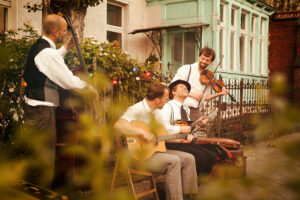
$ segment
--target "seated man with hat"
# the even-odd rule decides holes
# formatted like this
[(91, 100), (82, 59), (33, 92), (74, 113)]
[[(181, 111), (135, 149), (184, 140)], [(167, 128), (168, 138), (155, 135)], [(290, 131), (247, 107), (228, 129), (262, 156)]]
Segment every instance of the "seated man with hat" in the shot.
[(189, 93), (191, 88), (190, 84), (186, 81), (182, 80), (176, 80), (169, 85), (170, 91), (169, 96), (171, 100), (165, 104), (163, 108), (157, 114), (157, 119), (164, 125), (167, 130), (169, 135), (174, 134), (182, 133), (187, 135), (187, 140), (175, 140), (167, 142), (166, 145), (167, 149), (173, 150), (177, 150), (182, 151), (193, 154), (195, 158), (197, 174), (200, 175), (209, 174), (212, 170), (213, 166), (215, 165), (217, 156), (214, 152), (202, 145), (196, 144), (192, 142), (194, 136), (190, 134), (191, 130), (191, 126), (178, 126), (172, 124), (177, 120), (181, 120), (190, 121), (190, 108), (183, 104), (184, 100), (186, 99)]

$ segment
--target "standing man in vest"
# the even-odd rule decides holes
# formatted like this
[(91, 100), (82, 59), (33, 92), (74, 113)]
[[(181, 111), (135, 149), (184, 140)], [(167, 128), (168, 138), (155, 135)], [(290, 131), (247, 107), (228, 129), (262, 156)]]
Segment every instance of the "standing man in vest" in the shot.
[(59, 86), (65, 89), (82, 89), (86, 87), (90, 88), (93, 92), (97, 93), (93, 88), (77, 77), (70, 71), (64, 62), (63, 56), (67, 53), (68, 49), (73, 46), (73, 41), (71, 40), (58, 50), (56, 48), (56, 44), (63, 42), (67, 34), (67, 23), (63, 18), (57, 15), (51, 14), (46, 17), (43, 22), (43, 36), (34, 44), (30, 50), (27, 60), (24, 73), (24, 79), (28, 86), (27, 87), (25, 93), (25, 102), (24, 113), (25, 125), (32, 127), (40, 134), (45, 134), (45, 149), (40, 151), (47, 160), (45, 172), (47, 174), (43, 174), (39, 169), (31, 169), (29, 176), (29, 181), (36, 184), (47, 187), (51, 186), (54, 173), (55, 157), (56, 131), (55, 112), (57, 106), (59, 106), (59, 99), (58, 86)]
[(222, 96), (228, 94), (228, 90), (224, 87), (222, 88), (222, 92), (214, 94), (209, 94), (210, 88), (209, 86), (203, 95), (203, 93), (205, 86), (200, 83), (200, 76), (203, 71), (213, 62), (215, 58), (215, 54), (214, 50), (206, 46), (200, 50), (199, 55), (199, 59), (196, 63), (189, 65), (185, 65), (179, 68), (175, 76), (172, 81), (173, 82), (177, 80), (183, 80), (187, 81), (191, 85), (191, 89), (188, 96), (184, 102), (184, 104), (190, 108), (191, 112), (191, 120), (195, 121), (201, 117), (201, 114), (198, 109), (200, 102), (207, 101), (211, 100), (219, 96)]

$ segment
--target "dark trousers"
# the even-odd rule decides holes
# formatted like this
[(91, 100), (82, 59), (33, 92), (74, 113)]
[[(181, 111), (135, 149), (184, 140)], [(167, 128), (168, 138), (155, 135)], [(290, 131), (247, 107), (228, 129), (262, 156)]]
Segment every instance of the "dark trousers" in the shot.
[(196, 170), (198, 175), (202, 175), (209, 174), (211, 171), (216, 162), (216, 158), (217, 156), (215, 153), (204, 146), (200, 144), (190, 143), (189, 144), (183, 143), (166, 143), (166, 145), (167, 149), (183, 151), (189, 153), (190, 153), (195, 157), (196, 165)]
[(38, 142), (39, 148), (35, 150), (34, 154), (35, 156), (30, 164), (28, 171), (27, 171), (25, 179), (32, 183), (37, 184), (37, 185), (50, 188), (53, 180), (54, 174), (55, 163), (56, 131), (56, 126), (55, 113), (56, 107), (44, 106), (30, 106), (26, 104), (24, 107), (24, 118), (25, 124), (28, 128), (27, 131), (32, 131), (37, 137), (33, 136), (32, 140), (41, 140)]

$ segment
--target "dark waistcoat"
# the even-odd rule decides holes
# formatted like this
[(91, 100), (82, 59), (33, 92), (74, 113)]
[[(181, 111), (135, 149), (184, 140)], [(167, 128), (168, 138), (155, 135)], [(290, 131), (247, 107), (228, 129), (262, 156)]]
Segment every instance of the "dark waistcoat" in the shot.
[(45, 40), (40, 38), (37, 41), (31, 48), (29, 52), (29, 53), (25, 67), (24, 75), (24, 79), (27, 84), (27, 89), (26, 87), (25, 93), (26, 97), (36, 100), (50, 102), (56, 104), (54, 105), (59, 105), (59, 101), (58, 86), (42, 73), (39, 70), (35, 64), (34, 59), (39, 52), (46, 48), (50, 48), (50, 44)]

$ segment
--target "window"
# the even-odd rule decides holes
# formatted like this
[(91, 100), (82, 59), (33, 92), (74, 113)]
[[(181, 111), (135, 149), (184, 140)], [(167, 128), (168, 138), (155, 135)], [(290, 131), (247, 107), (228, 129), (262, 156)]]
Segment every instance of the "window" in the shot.
[(223, 55), (224, 55), (223, 59), (220, 65), (220, 68), (223, 69), (225, 65), (225, 53), (224, 49), (226, 45), (226, 34), (225, 36), (226, 28), (226, 10), (227, 4), (226, 4), (222, 2), (220, 4), (220, 21), (219, 38), (219, 60), (221, 59)]
[(261, 40), (260, 43), (260, 62), (259, 73), (262, 74), (263, 74), (264, 64), (264, 49), (263, 40)]
[(247, 28), (248, 30), (247, 22), (248, 14), (244, 11), (242, 11), (241, 14), (240, 32), (239, 41), (239, 48), (240, 64), (239, 62), (240, 68), (240, 72), (245, 72), (246, 66), (247, 54), (248, 56), (247, 47), (248, 42), (247, 44), (248, 39), (247, 34)]
[(3, 7), (0, 6), (0, 33), (2, 33), (6, 31), (7, 27), (7, 8)]
[(231, 22), (230, 39), (230, 68), (231, 70), (235, 70), (235, 64), (236, 57), (235, 53), (236, 51), (235, 47), (236, 41), (236, 33), (237, 29), (236, 22), (237, 9), (234, 7), (232, 7), (231, 10)]
[(230, 37), (230, 69), (233, 70), (234, 70), (235, 58), (235, 53), (234, 55), (235, 51), (235, 32), (232, 31)]
[(110, 31), (107, 31), (107, 40), (111, 42), (116, 41), (120, 42), (118, 43), (121, 44), (122, 44), (122, 35), (123, 34)]
[(260, 32), (261, 30), (261, 35), (263, 35), (264, 31), (265, 20), (263, 18), (261, 21), (261, 25)]
[(254, 57), (255, 51), (255, 38), (253, 37), (251, 37), (250, 44), (250, 73), (253, 73), (254, 71), (255, 55)]
[[(219, 45), (219, 58), (221, 59), (224, 54), (225, 41), (225, 37), (224, 36), (225, 30), (222, 28), (221, 27), (219, 34), (220, 34), (219, 37), (220, 38)], [(223, 60), (220, 65), (221, 70), (222, 69), (224, 65), (225, 61), (224, 63), (225, 58), (223, 58)]]
[(235, 26), (236, 22), (236, 10), (237, 9), (233, 8), (231, 10), (231, 26)]
[(265, 57), (264, 59), (265, 52), (264, 43), (267, 38), (265, 36), (265, 28), (266, 20), (262, 18), (261, 21), (260, 34), (261, 32), (260, 43), (260, 63), (259, 72), (260, 74), (264, 74), (265, 70), (264, 72), (265, 67), (264, 65), (265, 63)]
[(224, 22), (224, 21), (225, 16), (224, 18), (225, 13), (224, 11), (225, 7), (224, 9), (225, 5), (221, 3), (220, 4), (220, 22)]
[(107, 4), (107, 24), (115, 26), (122, 27), (122, 8), (118, 6), (111, 4)]
[(241, 13), (241, 29), (244, 30), (246, 29), (246, 14), (245, 13)]
[(246, 42), (245, 44), (246, 40), (246, 37), (243, 35), (241, 35), (240, 38), (240, 71), (243, 72), (244, 72), (245, 66), (245, 59), (246, 61), (245, 57), (247, 56), (245, 54), (246, 50), (245, 52)]
[(184, 63), (182, 64), (190, 64), (195, 62), (195, 53), (196, 55), (195, 48), (195, 44), (194, 37), (193, 33), (189, 32), (185, 32), (187, 33), (184, 33)]
[(251, 28), (251, 32), (254, 33), (255, 33), (256, 27), (255, 29), (256, 23), (256, 17), (252, 16)]
[(170, 38), (171, 36), (171, 62), (173, 66), (175, 71), (181, 66), (185, 64), (191, 64), (195, 62), (196, 49), (196, 45), (194, 39), (194, 34), (190, 32), (180, 33), (176, 32), (178, 33), (171, 33)]
[(122, 47), (122, 43), (123, 25), (123, 18), (122, 7), (114, 4), (107, 3), (107, 41), (111, 42), (116, 41), (119, 43), (120, 47)]

